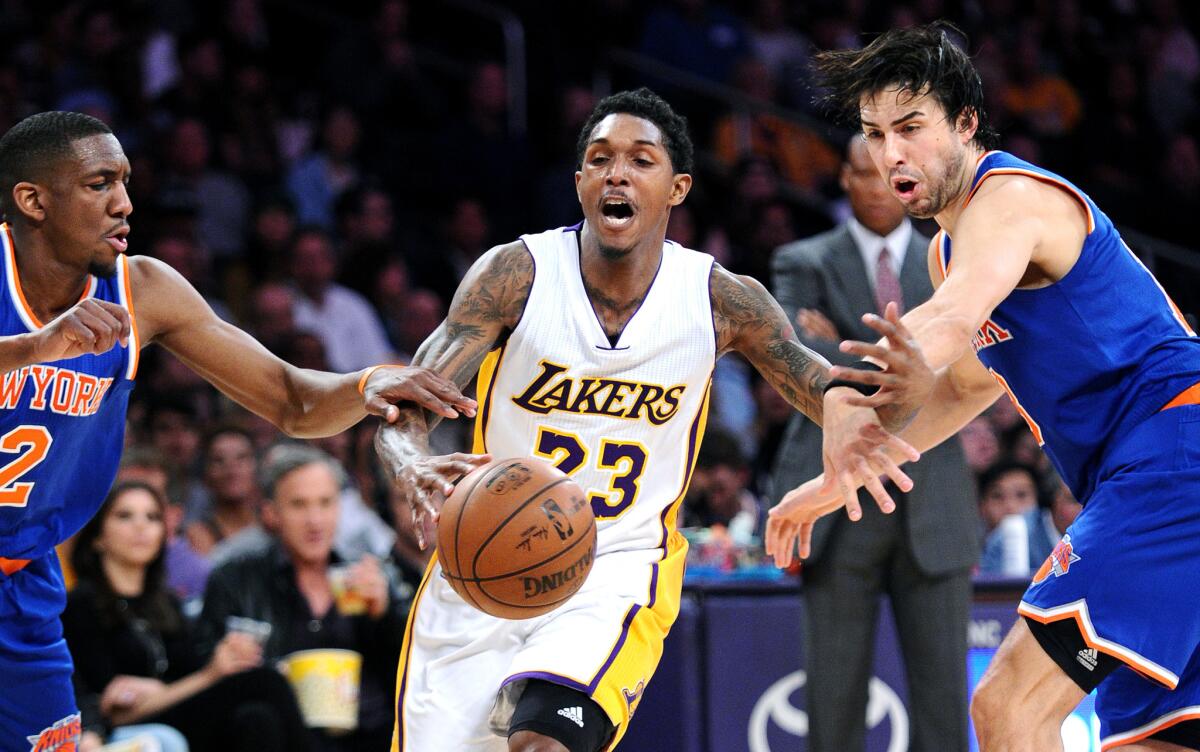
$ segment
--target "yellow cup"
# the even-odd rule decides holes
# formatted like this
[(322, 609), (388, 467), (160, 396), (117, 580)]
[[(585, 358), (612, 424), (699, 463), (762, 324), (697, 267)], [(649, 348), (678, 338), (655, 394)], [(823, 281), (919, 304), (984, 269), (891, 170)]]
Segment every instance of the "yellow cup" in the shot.
[(340, 614), (348, 616), (361, 615), (367, 612), (367, 600), (349, 585), (349, 573), (352, 565), (342, 564), (329, 567), (328, 574), (331, 588), (337, 610)]
[(282, 659), (278, 666), (293, 688), (306, 725), (337, 731), (351, 731), (357, 727), (362, 655), (354, 651), (333, 649), (295, 651)]

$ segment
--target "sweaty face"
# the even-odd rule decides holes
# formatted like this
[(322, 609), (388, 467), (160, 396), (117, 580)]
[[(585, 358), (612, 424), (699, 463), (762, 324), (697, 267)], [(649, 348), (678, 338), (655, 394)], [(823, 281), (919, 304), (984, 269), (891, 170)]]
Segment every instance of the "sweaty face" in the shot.
[(888, 89), (863, 98), (860, 107), (863, 134), (872, 161), (886, 181), (892, 193), (913, 217), (932, 218), (954, 201), (964, 187), (964, 168), (969, 152), (968, 144), (975, 131), (974, 123), (960, 131), (948, 120), (940, 102), (926, 94), (915, 96), (907, 90)]
[(690, 186), (690, 176), (675, 173), (660, 130), (650, 121), (629, 114), (613, 114), (604, 118), (593, 130), (576, 178), (577, 194), (590, 229), (596, 233), (602, 251), (606, 256), (618, 258), (628, 253), (641, 240), (664, 229), (670, 208), (682, 202)]
[(130, 175), (130, 165), (117, 139), (110, 133), (75, 140), (73, 144), (75, 159), (64, 159), (55, 169), (40, 199), (45, 212), (43, 229), (54, 251), (64, 260), (87, 268), (88, 273), (109, 278), (115, 273), (117, 256), (127, 250), (128, 220), (132, 207), (126, 185)]

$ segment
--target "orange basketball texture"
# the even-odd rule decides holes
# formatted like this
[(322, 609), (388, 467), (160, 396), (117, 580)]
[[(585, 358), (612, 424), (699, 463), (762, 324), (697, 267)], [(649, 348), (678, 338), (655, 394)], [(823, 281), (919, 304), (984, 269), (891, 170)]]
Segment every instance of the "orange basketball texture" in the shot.
[(581, 488), (565, 474), (540, 459), (525, 457), (497, 460), (475, 470), (461, 480), (442, 508), (438, 529), (438, 557), (445, 578), (464, 600), (492, 616), (509, 619), (528, 619), (549, 612), (572, 596), (582, 585), (591, 568), (596, 547), (596, 526), (591, 506)]

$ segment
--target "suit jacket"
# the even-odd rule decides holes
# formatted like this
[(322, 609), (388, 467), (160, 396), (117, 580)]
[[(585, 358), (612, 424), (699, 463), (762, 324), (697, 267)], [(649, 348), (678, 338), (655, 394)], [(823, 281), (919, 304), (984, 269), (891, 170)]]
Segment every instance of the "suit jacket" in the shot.
[[(904, 467), (914, 482), (914, 491), (903, 495), (889, 488), (900, 507), (896, 513), (904, 515), (910, 548), (919, 567), (931, 576), (974, 565), (978, 560), (976, 484), (965, 462), (959, 441), (952, 439), (923, 454), (921, 461)], [(861, 322), (861, 314), (876, 311), (873, 288), (861, 255), (845, 224), (828, 232), (781, 246), (772, 256), (773, 292), (792, 322), (799, 308), (818, 309), (834, 323), (841, 338), (875, 342), (879, 335)], [(799, 413), (790, 420), (775, 461), (773, 476), (776, 504), (785, 492), (822, 472), (821, 429)], [(927, 263), (929, 239), (914, 231), (901, 268), (900, 280), (906, 310), (914, 307), (932, 296)], [(814, 528), (811, 561), (818, 559), (833, 530), (840, 524), (850, 524), (843, 514), (828, 514)], [(837, 350), (838, 342), (811, 341), (801, 336), (802, 342), (835, 364), (848, 365), (857, 359)], [(859, 493), (863, 504), (876, 504), (866, 491)]]

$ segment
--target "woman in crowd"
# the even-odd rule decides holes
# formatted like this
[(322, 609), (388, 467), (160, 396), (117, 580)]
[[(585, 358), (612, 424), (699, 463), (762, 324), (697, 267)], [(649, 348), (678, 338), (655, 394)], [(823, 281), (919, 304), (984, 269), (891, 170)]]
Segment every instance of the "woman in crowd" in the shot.
[[(129, 734), (131, 725), (164, 724), (180, 731), (193, 751), (309, 750), (311, 742), (290, 687), (277, 671), (263, 666), (260, 644), (246, 633), (230, 632), (208, 657), (199, 655), (178, 602), (164, 586), (165, 502), (153, 488), (140, 482), (125, 482), (115, 485), (98, 514), (80, 532), (72, 557), (78, 579), (63, 616), (64, 634), (75, 660), (77, 697), (86, 731), (81, 750), (97, 747), (111, 728)], [(158, 727), (153, 727), (166, 749), (181, 747)]]

